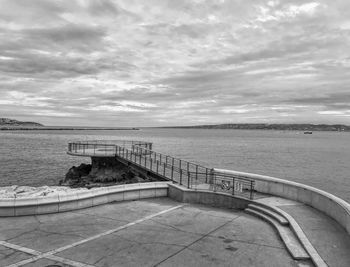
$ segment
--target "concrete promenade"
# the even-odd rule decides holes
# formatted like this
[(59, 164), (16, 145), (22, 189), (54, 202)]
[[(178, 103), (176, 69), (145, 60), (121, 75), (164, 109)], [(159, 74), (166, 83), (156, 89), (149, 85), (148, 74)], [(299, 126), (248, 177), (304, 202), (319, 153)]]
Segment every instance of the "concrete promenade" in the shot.
[(313, 266), (310, 261), (294, 261), (272, 227), (267, 223), (242, 211), (216, 208), (202, 205), (180, 203), (164, 197), (106, 204), (90, 208), (55, 214), (17, 217), (0, 217), (0, 266), (36, 266), (40, 267), (45, 266), (161, 266)]

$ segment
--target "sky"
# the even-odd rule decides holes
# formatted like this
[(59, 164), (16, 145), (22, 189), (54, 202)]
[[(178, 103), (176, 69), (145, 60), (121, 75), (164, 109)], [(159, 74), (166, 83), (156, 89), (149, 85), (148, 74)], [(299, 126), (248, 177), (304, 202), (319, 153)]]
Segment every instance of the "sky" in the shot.
[(297, 0), (214, 0), (210, 1), (198, 0), (54, 0), (0, 0), (0, 117), (34, 121), (53, 126), (106, 126), (115, 127), (191, 125), (230, 123), (340, 123), (350, 125), (350, 0), (317, 1)]

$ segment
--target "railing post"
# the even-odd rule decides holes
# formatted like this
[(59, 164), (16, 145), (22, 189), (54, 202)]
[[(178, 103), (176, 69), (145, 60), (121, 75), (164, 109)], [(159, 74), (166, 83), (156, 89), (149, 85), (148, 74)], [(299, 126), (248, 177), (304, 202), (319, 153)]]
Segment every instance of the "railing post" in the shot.
[(206, 168), (206, 174), (205, 183), (208, 183), (208, 168)]
[(210, 186), (214, 187), (213, 188), (213, 191), (216, 192), (217, 187), (216, 189), (217, 180), (216, 182), (217, 177), (214, 173), (213, 177), (213, 181), (212, 185), (211, 184), (209, 187), (210, 189)]
[(156, 163), (157, 162), (156, 172), (158, 175), (159, 165), (159, 161), (157, 159)]
[[(214, 189), (214, 192), (216, 192), (216, 175), (214, 171), (214, 169), (210, 169), (209, 178), (208, 184), (209, 182), (209, 189), (212, 185)], [(206, 180), (208, 177), (208, 168), (206, 168)]]
[(190, 172), (188, 171), (187, 170), (188, 180), (187, 182), (188, 184), (187, 188), (190, 188)]
[(171, 179), (173, 183), (173, 175), (174, 169), (174, 165), (172, 165), (171, 168)]
[[(182, 169), (180, 167), (180, 185), (182, 185)], [(180, 165), (181, 165), (181, 164), (180, 163)]]
[(165, 178), (166, 165), (164, 162), (163, 166), (164, 170), (163, 168), (163, 175)]
[(150, 169), (152, 172), (152, 167), (153, 163), (152, 154), (150, 156)]
[(232, 191), (232, 195), (236, 194), (235, 193), (234, 190), (235, 192), (235, 179), (233, 176), (232, 180), (233, 178)]
[(254, 188), (253, 181), (250, 181), (251, 184), (250, 189), (250, 198), (252, 201), (253, 197), (253, 192)]

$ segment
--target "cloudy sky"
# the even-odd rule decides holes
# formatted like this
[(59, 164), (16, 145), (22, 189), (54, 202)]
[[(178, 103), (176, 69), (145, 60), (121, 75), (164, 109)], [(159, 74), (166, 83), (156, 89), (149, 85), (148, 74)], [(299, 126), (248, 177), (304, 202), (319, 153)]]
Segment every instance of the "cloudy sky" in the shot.
[(54, 0), (0, 0), (0, 117), (6, 117), (40, 122), (49, 125), (130, 126), (184, 125), (222, 123), (339, 123), (350, 124), (350, 0), (317, 1), (297, 0), (211, 0), (139, 0)]

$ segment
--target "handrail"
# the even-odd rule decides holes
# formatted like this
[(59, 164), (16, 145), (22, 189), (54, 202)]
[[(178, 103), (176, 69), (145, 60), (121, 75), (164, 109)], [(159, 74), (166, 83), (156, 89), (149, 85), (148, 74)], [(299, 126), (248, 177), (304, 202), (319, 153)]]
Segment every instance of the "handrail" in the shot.
[(234, 195), (237, 194), (243, 197), (247, 197), (253, 200), (254, 188), (254, 184), (253, 180), (243, 178), (226, 176), (215, 174), (211, 168), (185, 160), (161, 153), (152, 150), (152, 143), (143, 141), (125, 140), (90, 140), (86, 141), (68, 142), (68, 154), (81, 156), (112, 157), (116, 156), (144, 169), (149, 172), (181, 185), (194, 189), (218, 191)]

